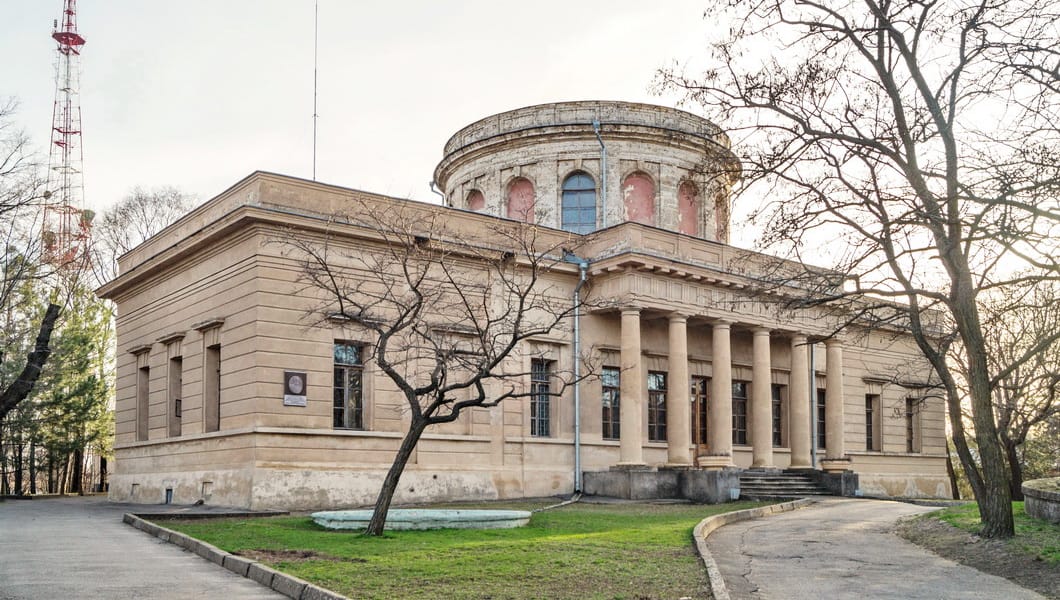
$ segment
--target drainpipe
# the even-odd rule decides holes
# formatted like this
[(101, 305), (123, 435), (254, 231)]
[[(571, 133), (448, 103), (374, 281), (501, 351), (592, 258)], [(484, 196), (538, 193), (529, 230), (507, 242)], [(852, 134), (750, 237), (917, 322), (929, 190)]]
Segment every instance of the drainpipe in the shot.
[(580, 310), (580, 298), (581, 290), (587, 279), (587, 269), (590, 262), (564, 249), (563, 261), (568, 263), (578, 265), (579, 271), (579, 281), (573, 292), (573, 356), (574, 394), (574, 490), (576, 494), (582, 492), (582, 478), (580, 432)]
[(811, 409), (810, 413), (811, 445), (811, 468), (817, 469), (817, 458), (818, 436), (817, 428), (818, 400), (816, 385), (815, 368), (815, 344), (810, 340), (807, 345), (809, 353), (809, 376), (810, 398)]
[(600, 123), (598, 119), (594, 118), (592, 125), (593, 129), (601, 149), (601, 207), (606, 211), (607, 203), (607, 150), (600, 134)]

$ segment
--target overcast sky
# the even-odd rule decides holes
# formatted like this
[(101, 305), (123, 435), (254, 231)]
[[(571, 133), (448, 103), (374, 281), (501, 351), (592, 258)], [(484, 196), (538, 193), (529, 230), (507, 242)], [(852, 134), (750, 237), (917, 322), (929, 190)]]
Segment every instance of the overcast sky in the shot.
[[(421, 201), (434, 199), (427, 186), (447, 138), (462, 126), (491, 114), (537, 103), (589, 99), (643, 101), (675, 106), (680, 98), (650, 93), (655, 71), (675, 60), (681, 62), (700, 56), (710, 25), (702, 19), (702, 0), (539, 1), (517, 4), (492, 0), (454, 2), (319, 0), (319, 129), (317, 180)], [(136, 0), (81, 0), (78, 4), (79, 32), (88, 40), (83, 49), (81, 87), (86, 206), (98, 209), (113, 203), (134, 186), (175, 185), (206, 201), (257, 168), (309, 178), (312, 171), (313, 0)], [(63, 0), (0, 0), (0, 97), (16, 96), (21, 104), (16, 118), (42, 152), (47, 152), (54, 94), (55, 45), (51, 37), (52, 21), (60, 16)]]

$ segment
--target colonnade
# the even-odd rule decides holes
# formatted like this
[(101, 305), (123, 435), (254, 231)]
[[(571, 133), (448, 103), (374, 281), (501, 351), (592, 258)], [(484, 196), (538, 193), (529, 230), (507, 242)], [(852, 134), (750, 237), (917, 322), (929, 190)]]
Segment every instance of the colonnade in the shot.
[[(620, 383), (620, 413), (621, 427), (619, 468), (645, 466), (643, 455), (645, 402), (647, 392), (643, 378), (641, 339), (641, 309), (630, 307), (621, 310)], [(733, 389), (731, 337), (732, 321), (716, 320), (710, 324), (712, 331), (712, 370), (707, 443), (709, 455), (697, 457), (699, 465), (708, 468), (733, 467), (732, 400)], [(672, 383), (667, 391), (667, 465), (677, 467), (692, 466), (691, 412), (687, 333), (687, 315), (671, 314), (669, 318), (669, 376)], [(774, 468), (772, 425), (772, 374), (771, 343), (774, 333), (766, 327), (753, 327), (752, 331), (752, 375), (749, 409), (751, 421), (752, 468)], [(790, 468), (811, 468), (811, 462), (811, 410), (811, 391), (806, 334), (790, 334), (791, 358), (788, 392), (788, 444), (791, 453)], [(843, 436), (843, 348), (840, 339), (826, 340), (825, 462), (842, 460), (845, 455)]]

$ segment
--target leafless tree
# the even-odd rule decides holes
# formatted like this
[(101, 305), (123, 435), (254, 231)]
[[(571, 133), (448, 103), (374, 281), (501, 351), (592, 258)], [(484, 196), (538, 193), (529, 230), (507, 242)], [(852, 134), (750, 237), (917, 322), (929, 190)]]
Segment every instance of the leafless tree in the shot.
[[(1038, 339), (1003, 364), (992, 363), (979, 299), (987, 291), (1060, 278), (1057, 244), (1060, 221), (1060, 138), (1058, 4), (1047, 0), (924, 2), (917, 0), (875, 0), (828, 2), (793, 0), (756, 0), (712, 4), (707, 16), (718, 32), (705, 73), (689, 76), (677, 67), (660, 74), (662, 85), (679, 87), (726, 125), (743, 155), (745, 186), (767, 201), (754, 216), (764, 227), (763, 244), (784, 255), (827, 254), (849, 281), (808, 302), (843, 303), (853, 296), (895, 300), (901, 310), (887, 309), (910, 331), (944, 387), (955, 447), (978, 502), (985, 537), (1013, 535), (1009, 475), (995, 417), (996, 390), (1019, 368), (1053, 343), (1053, 335)], [(967, 390), (978, 455), (972, 453), (961, 415), (962, 388)]]
[(176, 187), (163, 186), (154, 189), (134, 188), (127, 195), (97, 217), (92, 228), (92, 262), (98, 285), (117, 277), (117, 258), (185, 215), (193, 206), (193, 198)]
[[(1056, 416), (1060, 416), (1060, 327), (1060, 286), (1046, 282), (1009, 287), (990, 296), (983, 304), (985, 335), (991, 369), (1004, 373), (994, 391), (999, 434), (1006, 456), (1011, 476), (1011, 489), (1014, 500), (1022, 500), (1023, 462), (1020, 449), (1030, 436)], [(1029, 360), (1021, 360), (1030, 346), (1037, 346), (1042, 339), (1053, 339), (1053, 344), (1038, 350)]]
[[(0, 420), (30, 394), (50, 353), (49, 342), (62, 307), (52, 303), (44, 310), (36, 327), (24, 327), (12, 317), (30, 313), (22, 310), (27, 289), (45, 278), (48, 269), (42, 264), (40, 236), (36, 235), (38, 210), (44, 198), (44, 181), (41, 176), (41, 165), (31, 149), (28, 137), (15, 126), (13, 116), (16, 106), (14, 100), (0, 101), (0, 233), (0, 308), (6, 323), (4, 344), (0, 349), (0, 386)], [(31, 339), (35, 332), (35, 340), (21, 368), (11, 368), (12, 339), (25, 335)]]
[(454, 421), (472, 407), (493, 407), (507, 400), (560, 395), (574, 379), (566, 369), (554, 368), (548, 389), (529, 384), (533, 350), (529, 341), (568, 325), (574, 307), (571, 296), (556, 285), (555, 270), (567, 238), (524, 223), (508, 223), (493, 228), (486, 234), (476, 234), (437, 209), (411, 204), (404, 208), (364, 203), (338, 222), (356, 225), (377, 238), (374, 243), (351, 244), (338, 234), (316, 239), (294, 233), (286, 243), (301, 262), (308, 293), (318, 293), (323, 300), (316, 315), (363, 331), (370, 340), (365, 359), (393, 382), (404, 399), (409, 418), (408, 429), (382, 485), (367, 533), (380, 536), (400, 477), (422, 434), (431, 426)]

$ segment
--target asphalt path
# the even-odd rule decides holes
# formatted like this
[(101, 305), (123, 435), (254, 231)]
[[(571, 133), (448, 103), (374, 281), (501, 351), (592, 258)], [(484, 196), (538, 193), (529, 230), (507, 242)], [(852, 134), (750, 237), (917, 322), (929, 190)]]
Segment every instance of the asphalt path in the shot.
[(122, 523), (122, 513), (152, 507), (111, 504), (100, 496), (0, 501), (0, 600), (89, 599), (187, 599), (222, 598), (226, 600), (281, 599), (286, 597), (201, 558)]
[(708, 545), (733, 599), (884, 599), (907, 600), (974, 599), (1041, 600), (1043, 596), (1001, 578), (949, 561), (904, 540), (893, 533), (896, 521), (901, 517), (936, 510), (906, 503), (857, 499), (827, 499), (804, 509), (727, 525), (714, 532), (708, 539)]

